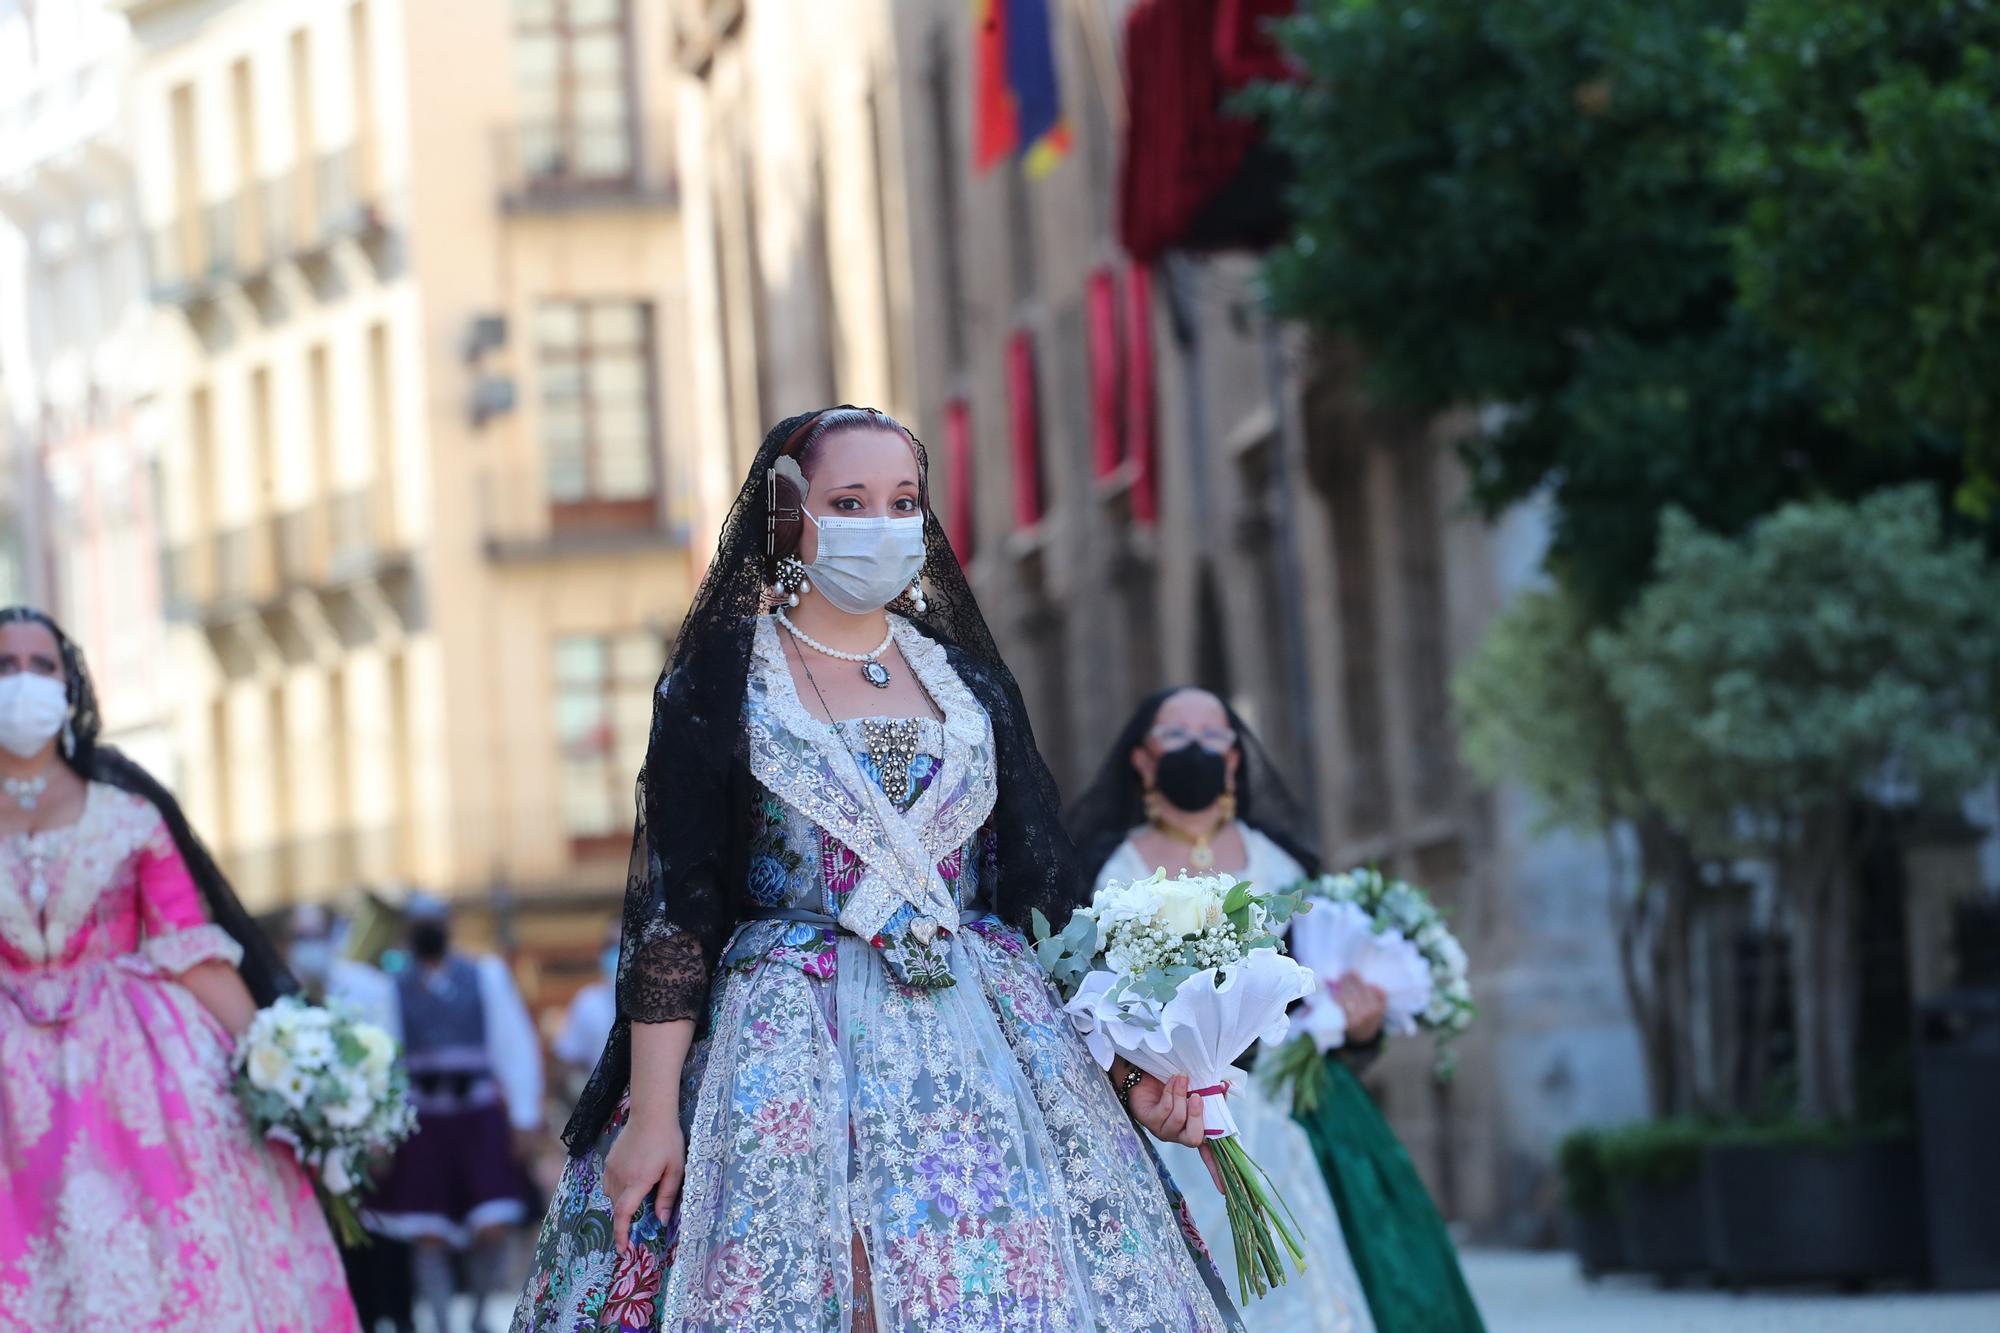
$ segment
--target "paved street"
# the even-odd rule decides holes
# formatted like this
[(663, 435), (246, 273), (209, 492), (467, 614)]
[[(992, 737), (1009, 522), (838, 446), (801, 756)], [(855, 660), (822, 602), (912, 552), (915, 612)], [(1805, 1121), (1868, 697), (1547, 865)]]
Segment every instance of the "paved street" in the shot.
[(1705, 1289), (1660, 1291), (1647, 1281), (1608, 1278), (1592, 1285), (1583, 1281), (1568, 1254), (1509, 1251), (1469, 1251), (1465, 1256), (1465, 1269), (1491, 1333), (1819, 1333), (1989, 1333), (2000, 1328), (2000, 1293), (1978, 1295), (1905, 1293), (1846, 1296), (1822, 1292), (1764, 1293), (1741, 1296)]

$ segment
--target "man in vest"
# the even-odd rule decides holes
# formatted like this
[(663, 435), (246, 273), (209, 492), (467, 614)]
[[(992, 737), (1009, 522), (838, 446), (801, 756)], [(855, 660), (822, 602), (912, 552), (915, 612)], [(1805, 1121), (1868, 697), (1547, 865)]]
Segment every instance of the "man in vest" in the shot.
[(508, 1291), (507, 1237), (524, 1219), (530, 1187), (524, 1167), (541, 1128), (542, 1070), (538, 1036), (504, 959), (451, 950), (449, 911), (443, 901), (414, 894), (406, 906), (410, 962), (395, 978), (405, 1055), (419, 1128), (398, 1152), (371, 1210), (370, 1229), (415, 1243), (415, 1288), (440, 1333), (450, 1331), (454, 1251), (465, 1253), (467, 1278), (476, 1300), (474, 1329), (481, 1328), (486, 1297)]

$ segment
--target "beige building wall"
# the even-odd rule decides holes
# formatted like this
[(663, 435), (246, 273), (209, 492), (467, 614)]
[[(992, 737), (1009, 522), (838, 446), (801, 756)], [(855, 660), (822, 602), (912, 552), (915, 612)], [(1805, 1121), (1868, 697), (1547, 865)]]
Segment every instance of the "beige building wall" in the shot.
[(141, 54), (134, 85), (143, 207), (155, 231), (153, 280), (163, 372), (168, 543), (189, 806), (257, 905), (413, 885), (466, 897), (534, 953), (594, 959), (601, 920), (623, 887), (632, 791), (652, 686), (691, 585), (688, 539), (707, 442), (694, 427), (667, 0), (440, 5), (411, 0), (127, 0)]

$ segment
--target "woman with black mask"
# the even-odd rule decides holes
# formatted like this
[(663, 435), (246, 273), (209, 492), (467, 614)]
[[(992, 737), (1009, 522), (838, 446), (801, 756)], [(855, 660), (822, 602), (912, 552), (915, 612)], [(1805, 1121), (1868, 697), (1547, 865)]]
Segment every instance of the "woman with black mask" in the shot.
[[(1294, 1124), (1246, 1078), (1228, 1094), (1251, 1155), (1281, 1183), (1306, 1227), (1310, 1249), (1307, 1271), (1245, 1313), (1252, 1327), (1340, 1330), (1375, 1328), (1380, 1333), (1479, 1333), (1481, 1321), (1460, 1273), (1454, 1247), (1414, 1167), (1354, 1071), (1378, 1052), (1384, 1009), (1382, 992), (1350, 976), (1326, 979), (1346, 1014), (1350, 1046), (1326, 1056), (1326, 1094)], [(1071, 807), (1066, 823), (1089, 864), (1099, 867), (1098, 883), (1141, 878), (1162, 866), (1170, 873), (1229, 873), (1269, 890), (1289, 887), (1321, 870), (1307, 813), (1292, 796), (1263, 747), (1232, 709), (1210, 691), (1185, 687), (1163, 690), (1142, 701), (1111, 749), (1095, 781)], [(1189, 1187), (1205, 1173), (1196, 1156), (1170, 1148), (1165, 1154), (1205, 1234), (1223, 1234), (1221, 1202)]]

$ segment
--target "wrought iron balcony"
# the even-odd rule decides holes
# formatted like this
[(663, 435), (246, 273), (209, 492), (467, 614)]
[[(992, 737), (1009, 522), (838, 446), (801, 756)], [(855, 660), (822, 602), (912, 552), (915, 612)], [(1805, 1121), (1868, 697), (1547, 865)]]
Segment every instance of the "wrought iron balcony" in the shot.
[(601, 121), (559, 119), (524, 123), (501, 130), (496, 137), (502, 208), (509, 212), (562, 211), (601, 208), (666, 208), (675, 204), (676, 191), (668, 132), (628, 119)]

